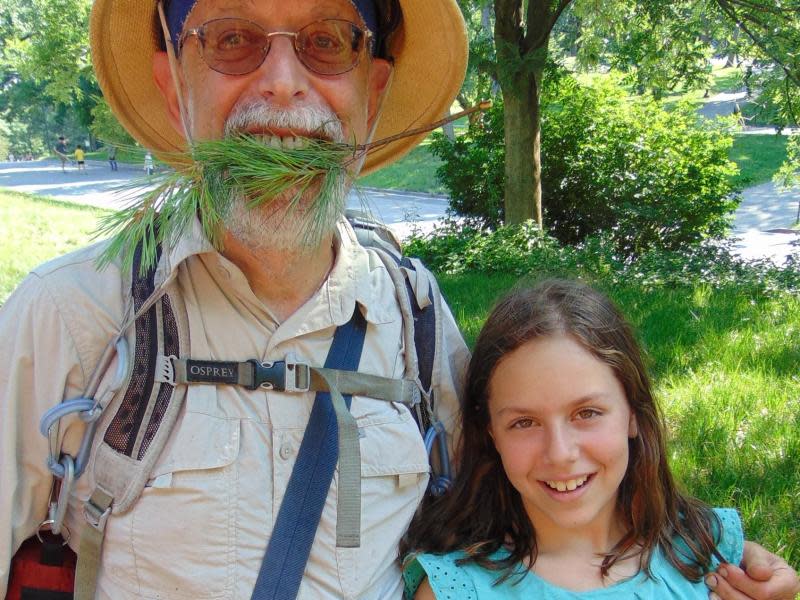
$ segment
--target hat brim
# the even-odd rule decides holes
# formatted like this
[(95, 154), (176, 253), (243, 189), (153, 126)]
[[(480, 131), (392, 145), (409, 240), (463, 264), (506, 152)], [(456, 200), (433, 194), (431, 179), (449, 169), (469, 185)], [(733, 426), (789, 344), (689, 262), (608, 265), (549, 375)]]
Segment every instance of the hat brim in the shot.
[[(136, 140), (168, 162), (177, 163), (176, 156), (186, 149), (185, 141), (173, 128), (162, 96), (153, 79), (152, 59), (159, 46), (156, 36), (156, 0), (94, 0), (90, 29), (91, 50), (96, 76), (107, 102), (121, 123)], [(403, 13), (403, 26), (392, 38), (391, 51), (395, 59), (391, 86), (385, 98), (373, 138), (377, 140), (434, 122), (446, 114), (462, 84), (467, 64), (467, 35), (462, 15), (455, 0), (400, 0)], [(398, 160), (426, 137), (425, 133), (398, 140), (369, 152), (361, 172), (366, 174)]]

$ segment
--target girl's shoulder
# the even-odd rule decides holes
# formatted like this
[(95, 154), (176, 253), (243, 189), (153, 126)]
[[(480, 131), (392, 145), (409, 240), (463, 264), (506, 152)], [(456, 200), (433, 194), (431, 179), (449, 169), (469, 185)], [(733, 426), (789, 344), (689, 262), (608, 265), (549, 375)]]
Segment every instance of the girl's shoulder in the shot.
[(408, 600), (412, 600), (420, 585), (426, 577), (435, 595), (438, 600), (477, 600), (477, 591), (469, 569), (463, 565), (459, 565), (457, 561), (464, 558), (465, 554), (460, 551), (456, 551), (443, 554), (417, 553), (408, 555), (403, 562), (404, 598)]
[[(696, 582), (688, 581), (668, 560), (660, 548), (653, 553), (650, 563), (650, 569), (653, 576), (653, 582), (660, 590), (670, 589), (674, 594), (667, 597), (684, 598), (707, 598), (708, 591), (703, 580)], [(716, 548), (723, 561), (737, 565), (741, 562), (743, 550), (744, 536), (741, 520), (736, 509), (712, 509), (717, 518), (719, 527), (714, 523), (714, 538), (718, 540)], [(719, 559), (712, 555), (710, 570), (716, 570), (720, 563)], [(681, 540), (677, 540), (677, 548), (680, 552), (682, 546), (688, 557), (689, 551)]]
[[(724, 561), (733, 564), (739, 564), (742, 558), (744, 538), (742, 523), (737, 510), (730, 508), (713, 508), (713, 512), (716, 517), (716, 521), (712, 521), (713, 529), (713, 536), (717, 543), (716, 549)], [(682, 550), (687, 556), (691, 555), (682, 540), (676, 540), (678, 550)], [(712, 561), (710, 568), (714, 571), (719, 565), (721, 560), (712, 554)]]

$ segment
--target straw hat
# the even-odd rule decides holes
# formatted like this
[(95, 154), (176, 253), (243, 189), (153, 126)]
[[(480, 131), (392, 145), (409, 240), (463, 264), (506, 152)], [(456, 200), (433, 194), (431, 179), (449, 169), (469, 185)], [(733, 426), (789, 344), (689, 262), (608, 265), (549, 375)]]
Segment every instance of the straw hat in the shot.
[[(445, 115), (462, 84), (467, 62), (467, 39), (464, 21), (456, 0), (399, 0), (403, 13), (403, 25), (391, 40), (391, 52), (395, 59), (394, 75), (373, 139), (379, 139), (433, 122)], [(156, 0), (94, 0), (90, 29), (92, 56), (96, 75), (105, 97), (120, 122), (141, 144), (159, 154), (185, 150), (185, 142), (173, 129), (161, 94), (154, 82), (152, 74), (152, 57), (159, 47), (156, 35)], [(402, 157), (423, 139), (426, 134), (401, 139), (375, 150), (367, 156), (362, 174), (376, 170)]]

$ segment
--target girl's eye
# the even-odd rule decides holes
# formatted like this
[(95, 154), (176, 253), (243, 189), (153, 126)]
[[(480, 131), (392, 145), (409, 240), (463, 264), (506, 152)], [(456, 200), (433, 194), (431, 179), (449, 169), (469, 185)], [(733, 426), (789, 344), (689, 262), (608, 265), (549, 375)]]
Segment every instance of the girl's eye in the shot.
[(532, 419), (528, 418), (522, 418), (512, 423), (511, 427), (517, 429), (526, 429), (532, 427), (534, 423)]
[(587, 420), (597, 416), (601, 415), (601, 412), (596, 409), (592, 408), (584, 408), (579, 410), (576, 414), (577, 417), (582, 420)]

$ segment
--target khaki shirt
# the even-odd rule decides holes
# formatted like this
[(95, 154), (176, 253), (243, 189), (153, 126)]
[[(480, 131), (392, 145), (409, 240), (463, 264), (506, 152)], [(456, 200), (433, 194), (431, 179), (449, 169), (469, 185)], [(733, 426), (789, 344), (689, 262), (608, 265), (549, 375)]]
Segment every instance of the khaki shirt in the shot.
[[(140, 598), (183, 599), (249, 598), (310, 415), (314, 393), (292, 394), (227, 386), (191, 385), (177, 424), (139, 500), (128, 513), (110, 516), (106, 530), (97, 597), (117, 600)], [(0, 311), (0, 555), (0, 596), (4, 595), (10, 558), (44, 519), (52, 480), (46, 467), (47, 444), (37, 427), (43, 412), (62, 400), (81, 396), (103, 349), (123, 322), (128, 289), (123, 291), (119, 269), (114, 265), (98, 273), (93, 262), (104, 246), (96, 245), (40, 266), (21, 284)], [(155, 282), (171, 281), (170, 293), (180, 293), (187, 307), (191, 358), (217, 360), (282, 360), (291, 351), (299, 361), (322, 366), (336, 327), (349, 321), (356, 306), (369, 322), (359, 371), (395, 378), (403, 377), (402, 319), (395, 298), (395, 289), (381, 261), (358, 245), (349, 224), (339, 226), (337, 257), (330, 275), (315, 295), (284, 323), (277, 323), (252, 291), (238, 268), (211, 248), (196, 228), (162, 256)], [(422, 496), (428, 480), (428, 461), (417, 426), (406, 406), (355, 396), (351, 408), (359, 426), (362, 464), (361, 548), (335, 547), (337, 478), (332, 483), (300, 590), (300, 598), (400, 599), (402, 590), (396, 547)], [(451, 432), (468, 352), (450, 312), (446, 310), (442, 359), (434, 371), (439, 416)], [(91, 466), (76, 485), (65, 524), (73, 534), (69, 544), (77, 550), (83, 522), (81, 507), (93, 488)], [(76, 453), (84, 425), (75, 416), (62, 421), (60, 437), (64, 451)]]

